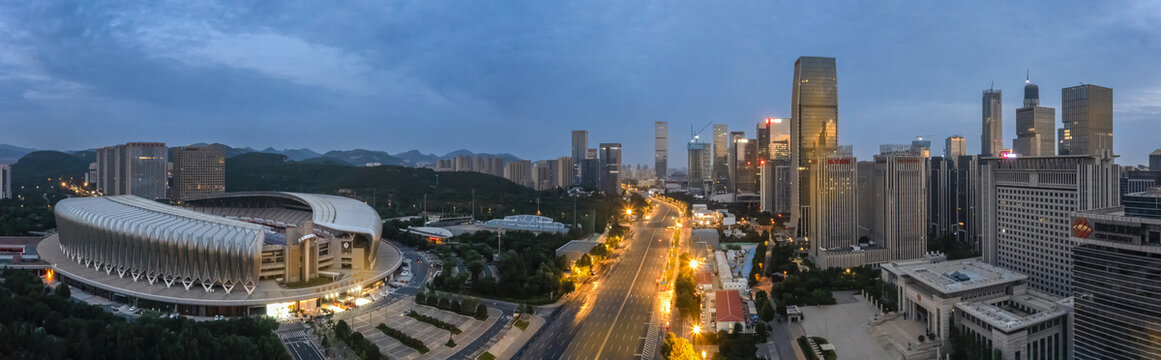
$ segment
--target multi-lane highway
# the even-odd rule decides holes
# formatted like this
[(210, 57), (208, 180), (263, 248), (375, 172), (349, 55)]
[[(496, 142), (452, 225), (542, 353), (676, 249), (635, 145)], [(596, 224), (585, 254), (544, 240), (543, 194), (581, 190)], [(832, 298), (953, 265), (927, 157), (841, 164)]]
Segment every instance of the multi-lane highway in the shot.
[(518, 359), (631, 359), (641, 356), (651, 319), (657, 309), (658, 281), (665, 269), (672, 233), (666, 226), (674, 224), (669, 216), (678, 214), (674, 207), (655, 201), (656, 206), (650, 220), (637, 224), (619, 257), (619, 261), (603, 274), (596, 283), (587, 285), (578, 290), (578, 294), (547, 317), (548, 323), (516, 354)]

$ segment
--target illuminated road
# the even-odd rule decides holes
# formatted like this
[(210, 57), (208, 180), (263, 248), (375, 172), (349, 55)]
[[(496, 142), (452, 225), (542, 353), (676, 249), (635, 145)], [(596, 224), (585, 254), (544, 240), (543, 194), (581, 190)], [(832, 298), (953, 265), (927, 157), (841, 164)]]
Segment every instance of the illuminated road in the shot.
[(631, 359), (639, 356), (644, 345), (649, 323), (657, 306), (655, 298), (658, 292), (657, 280), (663, 272), (672, 234), (666, 227), (674, 222), (668, 217), (677, 213), (671, 206), (655, 202), (655, 209), (652, 219), (636, 227), (632, 238), (628, 240), (618, 262), (599, 279), (595, 291), (590, 285), (580, 289), (577, 297), (565, 303), (547, 318), (548, 322), (521, 350), (515, 357), (521, 359)]

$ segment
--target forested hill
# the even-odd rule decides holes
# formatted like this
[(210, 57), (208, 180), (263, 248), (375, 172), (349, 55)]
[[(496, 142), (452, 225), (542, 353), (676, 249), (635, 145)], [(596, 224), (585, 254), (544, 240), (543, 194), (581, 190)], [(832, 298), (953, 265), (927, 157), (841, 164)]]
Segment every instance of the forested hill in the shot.
[(355, 167), (335, 162), (308, 160), (297, 162), (279, 154), (247, 153), (226, 159), (226, 187), (229, 192), (266, 190), (337, 194), (355, 197), (373, 205), (385, 216), (408, 215), (422, 210), (425, 193), (429, 211), (471, 214), (472, 193), (474, 189), (478, 218), (500, 217), (504, 215), (536, 213), (536, 199), (541, 198), (541, 209), (556, 211), (558, 216), (562, 213), (565, 195), (556, 192), (540, 193), (502, 178), (476, 172), (436, 172), (430, 169), (400, 167), (396, 166)]

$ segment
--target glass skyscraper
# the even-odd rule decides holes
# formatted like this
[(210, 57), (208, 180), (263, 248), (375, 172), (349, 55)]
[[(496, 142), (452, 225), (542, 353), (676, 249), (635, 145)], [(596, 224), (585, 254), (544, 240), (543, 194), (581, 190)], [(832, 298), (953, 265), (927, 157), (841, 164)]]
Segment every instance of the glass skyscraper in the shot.
[(811, 165), (817, 163), (818, 159), (834, 152), (837, 148), (837, 72), (834, 58), (826, 57), (800, 57), (795, 63), (791, 109), (791, 151), (792, 163), (796, 163), (797, 191), (792, 191), (791, 202), (799, 207), (792, 212), (792, 221), (798, 222), (799, 236), (809, 236), (809, 232), (804, 225), (809, 224), (809, 220), (803, 218), (809, 208), (812, 196)]

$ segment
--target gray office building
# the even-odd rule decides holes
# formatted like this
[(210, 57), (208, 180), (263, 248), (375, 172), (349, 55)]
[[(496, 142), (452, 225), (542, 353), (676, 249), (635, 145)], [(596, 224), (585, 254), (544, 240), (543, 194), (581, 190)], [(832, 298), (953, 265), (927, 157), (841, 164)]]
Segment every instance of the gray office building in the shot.
[(212, 146), (185, 146), (174, 149), (172, 196), (173, 201), (182, 201), (187, 199), (212, 195), (219, 195), (225, 193), (225, 183), (224, 168), (225, 159), (223, 149)]
[(792, 212), (791, 223), (799, 229), (799, 236), (811, 236), (806, 232), (811, 219), (805, 219), (811, 205), (813, 184), (811, 167), (821, 158), (834, 152), (838, 149), (837, 124), (838, 119), (837, 78), (835, 59), (828, 57), (804, 57), (797, 58), (794, 68), (790, 123), (791, 169), (796, 172), (793, 181), (797, 188), (791, 191)]
[(585, 130), (573, 130), (572, 133), (571, 155), (574, 163), (574, 174), (575, 178), (574, 183), (579, 185), (582, 181), (583, 173), (582, 159), (586, 159), (586, 154), (588, 142), (588, 132)]
[(1064, 127), (1069, 137), (1066, 148), (1060, 155), (1084, 155), (1099, 154), (1101, 150), (1113, 151), (1113, 93), (1112, 89), (1089, 84), (1086, 84), (1062, 89), (1062, 119)]
[(991, 158), (982, 169), (981, 179), (982, 197), (982, 254), (985, 262), (1029, 275), (1029, 287), (1054, 295), (1064, 297), (1073, 295), (1072, 272), (1072, 253), (1076, 243), (1068, 241), (1074, 212), (1118, 206), (1120, 202), (1119, 184), (1120, 168), (1115, 163), (1111, 151), (1105, 150), (1099, 155), (1074, 155), (1047, 157)]
[(1161, 188), (1151, 188), (1144, 192), (1128, 194), (1123, 199), (1123, 206), (1077, 212), (1071, 219), (1071, 241), (1077, 245), (1072, 249), (1072, 271), (1074, 303), (1074, 354), (1076, 359), (1161, 359), (1161, 301), (1161, 258)]
[(944, 156), (953, 162), (958, 160), (962, 156), (967, 155), (966, 148), (966, 140), (964, 137), (957, 135), (949, 136), (945, 141), (945, 145)]
[(982, 100), (982, 122), (981, 145), (981, 156), (990, 157), (1000, 156), (1003, 146), (1002, 111), (1002, 95), (1001, 90), (989, 89), (983, 91)]
[(97, 150), (97, 181), (98, 190), (104, 195), (134, 195), (151, 200), (167, 198), (168, 158), (168, 149), (164, 143), (146, 142), (132, 142), (125, 144), (105, 147)]
[(667, 163), (668, 149), (668, 122), (655, 122), (655, 164), (654, 168), (656, 178), (664, 180), (667, 176), (668, 162)]
[(1149, 154), (1149, 171), (1161, 171), (1161, 149), (1157, 149)]
[(1056, 144), (1055, 109), (1039, 106), (1039, 91), (1037, 85), (1027, 80), (1024, 90), (1024, 106), (1016, 110), (1016, 129), (1017, 137), (1013, 141), (1013, 152), (1022, 156), (1055, 156)]
[(600, 190), (608, 194), (620, 194), (620, 190), (622, 157), (622, 147), (620, 143), (599, 143), (600, 165), (601, 167), (599, 176)]
[(712, 171), (711, 178), (713, 182), (712, 188), (712, 192), (719, 193), (727, 191), (729, 187), (730, 178), (729, 173), (729, 157), (732, 141), (730, 133), (726, 124), (714, 124), (712, 128), (713, 133), (712, 144)]
[(688, 164), (687, 187), (690, 192), (696, 194), (707, 194), (706, 185), (712, 181), (712, 153), (709, 143), (697, 142), (691, 142), (687, 144), (688, 156)]

